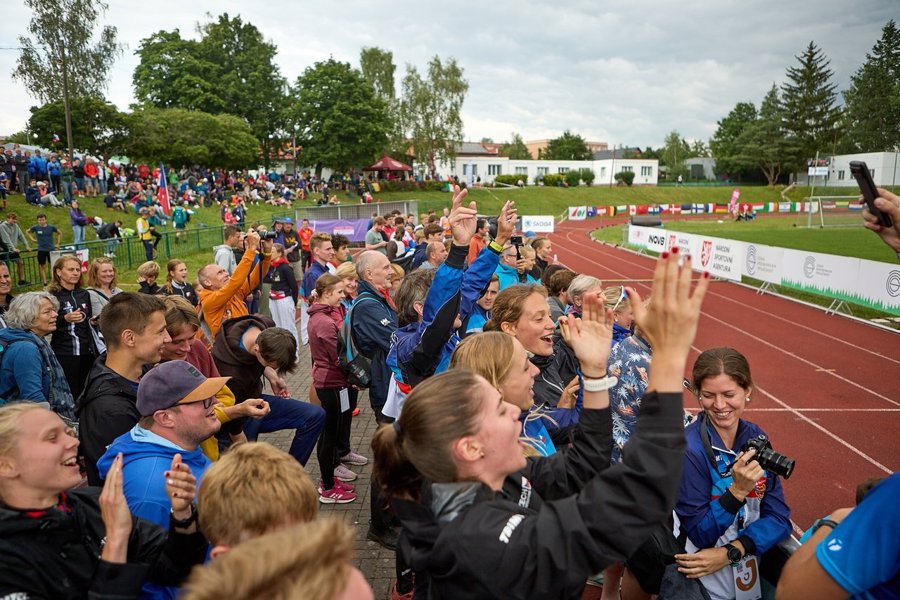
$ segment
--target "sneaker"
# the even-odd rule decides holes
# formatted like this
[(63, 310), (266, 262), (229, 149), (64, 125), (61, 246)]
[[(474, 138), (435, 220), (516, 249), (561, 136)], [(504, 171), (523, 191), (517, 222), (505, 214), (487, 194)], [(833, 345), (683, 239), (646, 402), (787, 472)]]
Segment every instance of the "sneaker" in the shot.
[[(333, 479), (334, 487), (347, 491), (355, 491), (354, 485), (349, 483), (343, 482), (337, 479)], [(320, 479), (317, 485), (317, 491), (322, 492), (323, 490), (323, 481)]]
[(363, 466), (368, 464), (369, 460), (365, 457), (357, 453), (351, 451), (340, 459), (341, 463), (358, 466)]
[(341, 464), (337, 466), (334, 470), (334, 478), (344, 482), (348, 482), (353, 481), (357, 479), (357, 474)]
[(319, 502), (323, 504), (343, 504), (353, 502), (357, 497), (355, 492), (343, 489), (336, 486), (330, 490), (322, 490), (319, 494)]

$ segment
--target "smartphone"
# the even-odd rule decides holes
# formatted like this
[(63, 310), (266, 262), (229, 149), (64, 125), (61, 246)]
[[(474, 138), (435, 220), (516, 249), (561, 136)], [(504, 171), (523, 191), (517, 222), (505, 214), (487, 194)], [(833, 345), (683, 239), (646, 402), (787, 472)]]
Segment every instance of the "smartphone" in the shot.
[(868, 209), (878, 220), (879, 224), (885, 227), (893, 227), (893, 223), (890, 216), (882, 212), (875, 206), (874, 201), (878, 193), (870, 172), (865, 162), (861, 161), (852, 161), (849, 163), (851, 175), (856, 179), (861, 192)]

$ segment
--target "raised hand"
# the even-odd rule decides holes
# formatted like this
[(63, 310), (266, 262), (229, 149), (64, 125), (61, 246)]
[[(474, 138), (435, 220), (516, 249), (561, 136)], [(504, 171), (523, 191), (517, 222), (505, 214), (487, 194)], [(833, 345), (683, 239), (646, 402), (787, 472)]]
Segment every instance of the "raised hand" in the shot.
[(517, 210), (513, 201), (506, 201), (497, 219), (497, 232), (495, 241), (502, 246), (506, 244), (515, 232), (517, 220)]
[(166, 492), (169, 497), (175, 519), (187, 519), (191, 513), (191, 506), (194, 502), (196, 491), (196, 479), (188, 466), (182, 462), (181, 453), (175, 453), (169, 470), (164, 473), (166, 480)]
[(684, 369), (688, 354), (696, 334), (702, 302), (709, 285), (709, 275), (705, 272), (692, 292), (691, 258), (686, 256), (683, 265), (679, 266), (677, 246), (670, 252), (664, 252), (657, 262), (653, 278), (652, 291), (653, 301), (649, 310), (644, 305), (641, 296), (634, 288), (625, 288), (632, 302), (635, 321), (650, 342), (654, 354), (648, 390), (666, 392), (681, 392)]
[(607, 371), (607, 364), (610, 352), (614, 319), (612, 310), (605, 309), (603, 303), (594, 295), (585, 295), (582, 315), (580, 319), (569, 316), (560, 317), (559, 324), (563, 338), (572, 349), (579, 361), (583, 375), (589, 378), (601, 378), (605, 376)]
[(468, 194), (468, 189), (460, 189), (458, 185), (453, 185), (453, 196), (449, 218), (453, 240), (453, 244), (459, 246), (467, 246), (475, 232), (477, 223), (477, 210), (476, 203), (472, 201), (465, 205), (464, 202)]
[(106, 541), (101, 556), (104, 561), (112, 563), (126, 563), (128, 540), (132, 527), (132, 517), (123, 490), (123, 481), (122, 472), (123, 456), (120, 452), (115, 458), (108, 472), (99, 500), (101, 515), (106, 534)]

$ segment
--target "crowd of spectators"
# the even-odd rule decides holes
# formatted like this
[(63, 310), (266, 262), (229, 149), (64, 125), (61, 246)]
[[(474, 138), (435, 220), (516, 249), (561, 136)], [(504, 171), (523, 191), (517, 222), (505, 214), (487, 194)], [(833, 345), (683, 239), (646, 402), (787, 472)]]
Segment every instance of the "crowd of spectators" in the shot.
[[(15, 154), (0, 164), (7, 181), (26, 187), (43, 178), (69, 202), (73, 228), (82, 227), (78, 196), (129, 190), (109, 208), (134, 211), (148, 261), (139, 268), (140, 292), (120, 290), (114, 262), (106, 255), (92, 260), (85, 282), (78, 258), (64, 254), (49, 267), (47, 290), (11, 295), (12, 250), (0, 269), (0, 598), (255, 598), (259, 597), (372, 598), (372, 590), (352, 562), (352, 532), (343, 521), (317, 517), (318, 505), (359, 501), (358, 467), (373, 461), (368, 538), (397, 552), (396, 598), (579, 598), (588, 583), (604, 580), (603, 598), (753, 597), (765, 587), (760, 564), (792, 531), (780, 479), (747, 443), (766, 432), (742, 416), (755, 390), (749, 362), (736, 348), (707, 348), (688, 366), (709, 277), (692, 278), (691, 259), (674, 248), (657, 260), (650, 296), (566, 268), (556, 262), (551, 239), (516, 230), (517, 208), (510, 201), (488, 222), (458, 186), (443, 214), (373, 215), (363, 250), (353, 256), (346, 238), (279, 218), (268, 237), (242, 227), (242, 218), (224, 228), (224, 241), (193, 276), (183, 260), (154, 263), (155, 230), (167, 216), (146, 200), (158, 174), (145, 165), (111, 166), (88, 157), (68, 163), (53, 155), (25, 174)], [(777, 582), (779, 598), (897, 597), (898, 477), (874, 486), (857, 508), (837, 510), (818, 521)], [(330, 193), (325, 181), (285, 182), (278, 174), (248, 180), (220, 170), (189, 169), (167, 175), (182, 209), (223, 201), (231, 217), (244, 201), (291, 202), (281, 191), (287, 182), (307, 193)], [(24, 234), (10, 212), (0, 230), (6, 248), (35, 243), (47, 254), (59, 246), (60, 232), (42, 218)], [(352, 447), (350, 433), (363, 391), (379, 426), (370, 449)], [(866, 212), (866, 224), (900, 253), (900, 198), (882, 190), (879, 208), (893, 215), (895, 228), (883, 228)], [(286, 381), (308, 343), (312, 377), (299, 389)], [(260, 433), (293, 431), (287, 453), (258, 440)], [(683, 372), (689, 367), (696, 410), (684, 411)], [(314, 450), (320, 471), (314, 479), (305, 467)]]

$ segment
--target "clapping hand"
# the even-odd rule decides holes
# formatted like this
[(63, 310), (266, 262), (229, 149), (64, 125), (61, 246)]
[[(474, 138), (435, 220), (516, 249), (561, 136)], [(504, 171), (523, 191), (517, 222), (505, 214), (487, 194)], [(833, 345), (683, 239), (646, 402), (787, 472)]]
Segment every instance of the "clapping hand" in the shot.
[(123, 456), (120, 452), (115, 458), (108, 472), (99, 500), (101, 515), (106, 535), (106, 543), (103, 548), (101, 558), (106, 562), (123, 564), (127, 562), (127, 546), (132, 527), (132, 516), (123, 492), (122, 470)]
[(477, 223), (477, 209), (476, 204), (473, 200), (466, 205), (462, 204), (468, 195), (468, 189), (460, 189), (458, 185), (454, 185), (453, 190), (453, 197), (449, 219), (453, 240), (453, 244), (457, 246), (467, 246), (475, 232)]
[(515, 232), (517, 220), (517, 210), (513, 201), (506, 201), (497, 219), (497, 232), (495, 240), (499, 245), (504, 246)]
[(188, 518), (191, 513), (191, 507), (195, 498), (197, 482), (188, 465), (184, 464), (180, 453), (175, 453), (169, 470), (164, 473), (166, 480), (166, 492), (170, 500), (174, 517), (180, 520)]
[(560, 331), (566, 343), (571, 347), (579, 361), (583, 375), (589, 378), (601, 378), (606, 375), (608, 358), (610, 353), (614, 319), (612, 310), (604, 308), (603, 303), (594, 295), (585, 295), (583, 305), (582, 317), (562, 316), (559, 320)]

